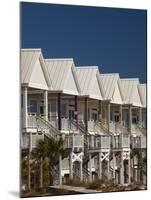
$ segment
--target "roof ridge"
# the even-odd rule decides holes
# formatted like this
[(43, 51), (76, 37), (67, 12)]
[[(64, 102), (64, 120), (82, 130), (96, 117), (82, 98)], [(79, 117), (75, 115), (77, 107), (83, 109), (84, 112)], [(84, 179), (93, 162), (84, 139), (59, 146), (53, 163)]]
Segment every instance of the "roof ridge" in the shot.
[(47, 62), (48, 61), (56, 61), (54, 60), (58, 61), (56, 60), (61, 61), (73, 61), (73, 58), (47, 58), (43, 59)]

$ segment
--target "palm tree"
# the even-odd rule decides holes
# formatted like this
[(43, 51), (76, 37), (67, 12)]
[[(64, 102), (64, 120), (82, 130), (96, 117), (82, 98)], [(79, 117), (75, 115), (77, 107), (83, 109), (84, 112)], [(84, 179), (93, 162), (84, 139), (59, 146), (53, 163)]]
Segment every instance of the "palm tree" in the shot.
[[(48, 185), (48, 178), (49, 180), (51, 175), (52, 177), (52, 173), (54, 165), (56, 165), (58, 161), (59, 155), (63, 153), (64, 150), (63, 145), (64, 147), (64, 142), (62, 138), (58, 139), (60, 140), (55, 140), (52, 138), (48, 138), (46, 136), (44, 140), (39, 140), (37, 144), (37, 157), (40, 162), (40, 188), (43, 188), (43, 183), (45, 182), (45, 185)], [(50, 174), (48, 176), (48, 172), (49, 170)], [(45, 180), (44, 179), (45, 176)], [(44, 169), (46, 170), (43, 170)], [(45, 175), (44, 174), (45, 172)]]

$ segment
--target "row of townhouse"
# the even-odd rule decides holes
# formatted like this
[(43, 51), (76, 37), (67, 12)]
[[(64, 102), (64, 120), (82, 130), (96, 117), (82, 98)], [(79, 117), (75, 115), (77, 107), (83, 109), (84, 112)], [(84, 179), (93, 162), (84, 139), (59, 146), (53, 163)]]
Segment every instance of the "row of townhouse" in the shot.
[(32, 152), (36, 145), (37, 141), (45, 137), (56, 138), (59, 136), (63, 138), (65, 142), (64, 145), (68, 152), (66, 157), (59, 158), (58, 166), (58, 184), (65, 182), (67, 177), (74, 178), (78, 177), (82, 181), (91, 181), (97, 179), (103, 179), (113, 180), (118, 184), (129, 184), (134, 182), (146, 184), (146, 99), (146, 84), (140, 84), (138, 78), (121, 79), (119, 74), (102, 74), (99, 70), (97, 66), (75, 66), (73, 59), (66, 58), (60, 59), (44, 59), (41, 49), (22, 49), (21, 52), (21, 135), (21, 147), (22, 151), (27, 151)]

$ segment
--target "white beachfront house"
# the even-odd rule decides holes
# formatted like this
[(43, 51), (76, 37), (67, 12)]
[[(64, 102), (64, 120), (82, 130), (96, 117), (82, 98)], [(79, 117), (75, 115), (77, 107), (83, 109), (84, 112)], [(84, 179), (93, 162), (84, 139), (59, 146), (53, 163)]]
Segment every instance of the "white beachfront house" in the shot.
[(59, 168), (58, 185), (66, 181), (66, 176), (72, 179), (77, 178), (82, 181), (91, 181), (97, 179), (105, 179), (112, 180), (116, 183), (124, 185), (133, 182), (146, 183), (146, 163), (144, 162), (146, 155), (146, 84), (140, 84), (138, 79), (120, 79), (119, 74), (102, 74), (99, 70), (97, 66), (75, 66), (73, 58), (54, 59), (52, 58), (43, 58), (41, 49), (22, 49), (21, 52), (21, 135), (21, 147), (22, 151), (28, 150), (30, 153), (36, 146), (38, 139), (62, 137), (65, 141), (64, 145), (68, 152), (66, 157), (60, 158), (58, 162)]

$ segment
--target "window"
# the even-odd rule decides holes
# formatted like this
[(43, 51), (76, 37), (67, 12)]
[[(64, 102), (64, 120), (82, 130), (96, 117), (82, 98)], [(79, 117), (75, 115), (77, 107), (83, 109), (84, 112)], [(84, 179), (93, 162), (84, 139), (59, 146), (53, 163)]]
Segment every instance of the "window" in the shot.
[(61, 110), (62, 114), (61, 112), (62, 116), (62, 117), (66, 117), (67, 113), (67, 106), (64, 102), (61, 106), (62, 109)]
[(30, 106), (29, 104), (28, 110), (29, 112), (33, 112), (36, 113), (37, 111), (37, 101), (35, 100), (30, 100)]
[(97, 113), (92, 113), (91, 118), (92, 120), (97, 121), (98, 117)]

